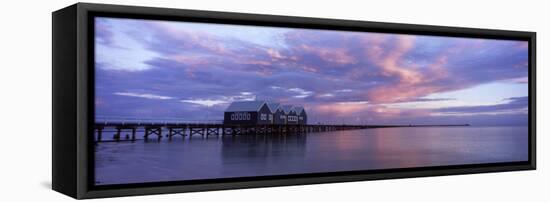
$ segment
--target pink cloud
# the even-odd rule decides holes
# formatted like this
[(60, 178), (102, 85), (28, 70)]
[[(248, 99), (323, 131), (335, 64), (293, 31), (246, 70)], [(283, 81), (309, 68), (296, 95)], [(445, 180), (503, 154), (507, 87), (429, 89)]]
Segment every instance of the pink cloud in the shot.
[(324, 104), (320, 104), (315, 106), (312, 106), (315, 110), (316, 111), (323, 114), (333, 114), (337, 116), (346, 116), (352, 113), (355, 113), (364, 111), (368, 109), (369, 107), (370, 106), (365, 103), (328, 103)]
[(361, 122), (360, 120), (368, 121), (371, 120), (381, 121), (399, 119), (406, 119), (429, 116), (432, 112), (426, 109), (404, 109), (388, 107), (383, 105), (365, 102), (344, 102), (340, 103), (323, 103), (306, 106), (306, 110), (310, 112), (315, 112), (314, 116), (319, 117), (331, 117), (332, 120), (337, 122), (344, 118), (347, 119), (351, 118), (356, 119), (356, 122)]
[(338, 48), (330, 47), (332, 48), (320, 47), (314, 47), (307, 45), (303, 45), (296, 47), (296, 51), (299, 51), (309, 53), (317, 56), (324, 61), (341, 65), (350, 64), (354, 64), (358, 62), (355, 58), (348, 54), (346, 49), (344, 48)]
[(152, 26), (152, 29), (158, 32), (171, 38), (176, 39), (177, 44), (172, 44), (173, 48), (185, 49), (190, 50), (202, 49), (210, 52), (223, 55), (232, 53), (229, 48), (225, 47), (225, 43), (220, 43), (219, 39), (211, 34), (206, 32), (196, 31), (185, 31), (174, 27), (169, 24), (162, 22), (152, 22), (147, 24)]
[(270, 48), (269, 47), (266, 51), (269, 56), (270, 56), (273, 61), (278, 60), (286, 59), (287, 57), (282, 55), (280, 52), (280, 51)]
[(366, 50), (366, 55), (380, 70), (383, 76), (396, 78), (396, 81), (386, 83), (372, 89), (366, 93), (369, 100), (374, 103), (387, 103), (410, 100), (444, 90), (446, 88), (436, 85), (431, 85), (432, 82), (446, 78), (448, 74), (444, 66), (447, 62), (447, 56), (443, 55), (438, 57), (435, 62), (429, 65), (426, 69), (420, 70), (418, 66), (414, 64), (409, 64), (403, 61), (403, 57), (414, 48), (415, 37), (407, 35), (399, 35), (393, 49), (386, 49), (380, 48), (384, 40), (378, 40), (374, 41), (374, 45)]
[(210, 63), (208, 59), (206, 58), (194, 56), (192, 56), (185, 54), (180, 54), (182, 55), (178, 55), (171, 57), (174, 60), (181, 63), (185, 63), (186, 64), (195, 66), (196, 65), (206, 65)]

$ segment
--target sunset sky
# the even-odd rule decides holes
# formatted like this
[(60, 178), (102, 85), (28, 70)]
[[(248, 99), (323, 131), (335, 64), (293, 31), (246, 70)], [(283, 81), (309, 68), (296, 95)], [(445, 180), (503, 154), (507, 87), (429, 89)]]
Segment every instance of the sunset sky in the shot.
[(527, 123), (528, 91), (528, 42), (516, 41), (356, 32), (197, 23), (107, 18), (96, 18), (95, 35), (96, 96), (95, 103), (97, 117), (131, 117), (148, 119), (217, 120), (223, 119), (223, 111), (231, 101), (252, 100), (263, 100), (304, 106), (308, 114), (310, 123), (387, 124), (462, 124), (467, 123), (475, 125), (523, 125)]

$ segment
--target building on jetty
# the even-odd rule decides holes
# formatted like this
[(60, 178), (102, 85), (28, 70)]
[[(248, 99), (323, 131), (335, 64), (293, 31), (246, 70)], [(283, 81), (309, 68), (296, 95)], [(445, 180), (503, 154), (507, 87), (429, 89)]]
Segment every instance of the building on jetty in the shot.
[(279, 103), (270, 103), (263, 101), (238, 101), (230, 104), (224, 112), (224, 124), (251, 125), (307, 125), (307, 114), (303, 106), (283, 105)]
[(304, 108), (305, 107), (299, 106), (295, 107), (294, 109), (298, 118), (298, 124), (301, 125), (306, 125), (307, 123), (307, 115)]
[(270, 124), (273, 120), (269, 120), (271, 112), (265, 101), (247, 101), (245, 102), (234, 102), (230, 104), (224, 113), (224, 124), (234, 124), (251, 125)]

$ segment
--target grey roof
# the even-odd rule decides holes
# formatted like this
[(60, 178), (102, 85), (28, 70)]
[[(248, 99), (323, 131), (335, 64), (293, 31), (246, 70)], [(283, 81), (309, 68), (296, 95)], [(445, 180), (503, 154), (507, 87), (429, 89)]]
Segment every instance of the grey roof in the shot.
[(280, 107), (280, 103), (267, 103), (267, 105), (269, 108), (271, 112), (271, 113), (275, 113), (278, 108)]
[(296, 106), (298, 107), (294, 107), (295, 110), (297, 114), (301, 114), (304, 110), (304, 107), (300, 106)]
[(281, 108), (284, 112), (286, 114), (287, 114), (294, 110), (293, 106), (291, 105), (282, 105)]
[(242, 112), (259, 111), (264, 104), (267, 104), (263, 101), (237, 101), (239, 102), (234, 102), (229, 105), (225, 111), (228, 112)]

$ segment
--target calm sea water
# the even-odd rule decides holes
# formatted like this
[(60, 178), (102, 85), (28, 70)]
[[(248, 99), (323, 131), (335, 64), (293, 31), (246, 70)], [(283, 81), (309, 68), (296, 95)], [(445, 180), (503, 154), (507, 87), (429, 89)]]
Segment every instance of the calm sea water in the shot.
[(291, 174), (359, 170), (432, 166), (502, 162), (524, 161), (528, 159), (528, 127), (419, 127), (417, 128), (389, 128), (313, 133), (299, 135), (213, 136), (206, 138), (195, 136), (190, 139), (174, 138), (171, 142), (164, 138), (160, 142), (153, 139), (147, 141), (139, 140), (135, 142), (102, 142), (95, 145), (96, 165), (95, 172), (97, 184), (115, 184), (200, 179)]

